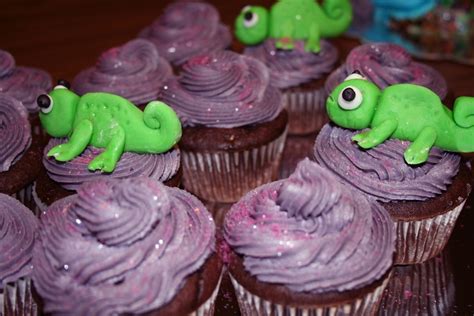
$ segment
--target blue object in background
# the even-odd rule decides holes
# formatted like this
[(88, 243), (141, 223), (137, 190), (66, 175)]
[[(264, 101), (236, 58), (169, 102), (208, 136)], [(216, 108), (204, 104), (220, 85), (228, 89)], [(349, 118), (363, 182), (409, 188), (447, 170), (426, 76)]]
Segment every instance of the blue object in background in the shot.
[(431, 10), (438, 4), (438, 0), (373, 0), (374, 14), (374, 20), (375, 24), (380, 25), (387, 25), (391, 19), (403, 20), (406, 19), (414, 19), (420, 17), (424, 15)]

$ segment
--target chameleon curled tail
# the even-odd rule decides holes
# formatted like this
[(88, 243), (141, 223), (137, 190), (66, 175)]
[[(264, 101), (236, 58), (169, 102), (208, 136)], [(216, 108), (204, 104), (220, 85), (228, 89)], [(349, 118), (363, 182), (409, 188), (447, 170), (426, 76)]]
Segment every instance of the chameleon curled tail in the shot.
[(164, 103), (159, 101), (149, 102), (144, 110), (143, 120), (146, 126), (152, 130), (151, 133), (150, 146), (153, 152), (163, 152), (174, 146), (179, 140), (182, 134), (182, 129), (180, 121), (173, 109)]
[(461, 127), (468, 128), (474, 126), (474, 97), (458, 97), (454, 103), (453, 116), (455, 123)]

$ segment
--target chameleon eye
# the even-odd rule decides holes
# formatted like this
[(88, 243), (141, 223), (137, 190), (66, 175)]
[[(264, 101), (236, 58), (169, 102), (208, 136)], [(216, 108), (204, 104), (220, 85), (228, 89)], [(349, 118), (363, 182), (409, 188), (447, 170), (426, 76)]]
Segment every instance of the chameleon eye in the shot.
[(52, 111), (53, 107), (53, 102), (52, 98), (49, 95), (43, 94), (39, 96), (38, 95), (37, 102), (38, 106), (39, 106), (42, 113), (47, 114)]
[(359, 71), (356, 71), (354, 72), (345, 79), (343, 80), (346, 81), (356, 79), (367, 80)]
[(342, 109), (347, 110), (352, 110), (357, 108), (362, 104), (363, 98), (362, 94), (358, 88), (351, 86), (344, 88), (339, 95), (338, 100), (338, 104)]
[(258, 23), (259, 18), (258, 15), (253, 12), (249, 10), (247, 10), (244, 14), (243, 16), (244, 20), (243, 22), (245, 27), (248, 28), (250, 28), (254, 26)]

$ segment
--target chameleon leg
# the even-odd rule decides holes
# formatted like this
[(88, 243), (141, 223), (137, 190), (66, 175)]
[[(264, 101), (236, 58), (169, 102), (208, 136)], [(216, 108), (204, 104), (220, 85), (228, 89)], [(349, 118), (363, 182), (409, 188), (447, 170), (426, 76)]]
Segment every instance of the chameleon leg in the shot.
[(417, 137), (406, 150), (404, 154), (405, 161), (409, 164), (412, 165), (423, 163), (427, 161), (431, 147), (433, 146), (436, 140), (437, 136), (436, 130), (432, 127), (425, 127), (420, 133)]
[(292, 22), (288, 21), (281, 27), (281, 31), (275, 43), (276, 48), (286, 50), (290, 50), (294, 49), (293, 35), (293, 27)]
[(125, 143), (125, 132), (121, 127), (117, 127), (112, 131), (113, 135), (110, 141), (107, 145), (105, 151), (100, 154), (91, 161), (88, 166), (88, 169), (92, 171), (99, 170), (106, 172), (112, 172), (115, 168), (115, 167), (123, 152)]
[(394, 132), (397, 128), (398, 124), (397, 120), (393, 119), (389, 119), (379, 124), (381, 125), (376, 126), (370, 130), (356, 135), (352, 137), (352, 140), (357, 142), (359, 146), (365, 149), (369, 149), (377, 146), (382, 143), (390, 137)]
[(305, 51), (316, 53), (320, 53), (320, 44), (319, 27), (317, 23), (313, 23), (310, 27), (309, 32), (309, 36), (305, 44)]
[(93, 128), (92, 123), (88, 120), (83, 120), (77, 125), (73, 131), (71, 136), (68, 142), (54, 147), (47, 153), (47, 157), (53, 156), (56, 160), (61, 161), (69, 161), (80, 155), (88, 145), (92, 136)]

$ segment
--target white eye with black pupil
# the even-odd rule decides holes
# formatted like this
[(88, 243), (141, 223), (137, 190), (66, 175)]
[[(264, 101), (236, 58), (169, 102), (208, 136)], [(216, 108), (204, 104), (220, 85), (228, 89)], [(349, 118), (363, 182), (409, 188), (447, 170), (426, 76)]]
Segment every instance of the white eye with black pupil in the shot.
[(49, 95), (43, 94), (37, 98), (37, 103), (42, 113), (47, 114), (51, 112), (53, 108), (53, 102), (52, 98)]
[(251, 11), (246, 11), (244, 14), (244, 22), (243, 20), (244, 25), (246, 28), (250, 28), (254, 26), (258, 23), (259, 17), (258, 19), (258, 15)]
[(361, 91), (357, 88), (352, 86), (347, 86), (349, 87), (344, 88), (339, 95), (338, 100), (338, 104), (342, 109), (347, 110), (352, 110), (357, 108), (362, 104), (363, 98)]

